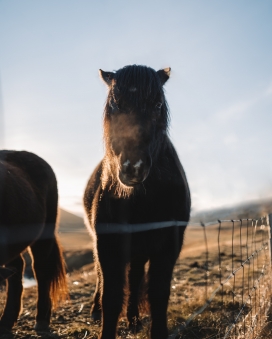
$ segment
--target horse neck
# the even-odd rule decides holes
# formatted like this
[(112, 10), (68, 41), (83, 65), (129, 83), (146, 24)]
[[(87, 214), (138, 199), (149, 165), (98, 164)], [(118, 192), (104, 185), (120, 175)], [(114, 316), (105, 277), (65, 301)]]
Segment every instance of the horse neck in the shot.
[(155, 164), (159, 163), (166, 157), (170, 154), (173, 147), (173, 146), (167, 134), (163, 135), (157, 144), (155, 149), (152, 155), (152, 163)]
[(154, 176), (159, 175), (159, 173), (167, 171), (171, 171), (171, 166), (172, 166), (174, 162), (178, 168), (181, 168), (182, 166), (179, 159), (178, 155), (169, 137), (167, 136), (166, 136), (164, 141), (160, 146), (160, 147), (157, 151), (156, 155), (153, 160), (152, 163), (152, 172)]

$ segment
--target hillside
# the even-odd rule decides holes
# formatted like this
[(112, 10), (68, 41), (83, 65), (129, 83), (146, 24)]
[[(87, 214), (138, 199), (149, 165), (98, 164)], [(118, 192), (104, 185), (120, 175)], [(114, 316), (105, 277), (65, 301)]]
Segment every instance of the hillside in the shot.
[(210, 222), (215, 221), (219, 219), (221, 220), (226, 219), (239, 219), (254, 218), (258, 218), (264, 216), (269, 213), (272, 213), (272, 198), (268, 199), (249, 202), (221, 208), (201, 211), (197, 212), (193, 212), (190, 219), (191, 223), (197, 223), (201, 221), (204, 222)]
[(59, 235), (64, 251), (71, 251), (91, 249), (92, 247), (92, 240), (84, 224), (83, 218), (75, 215), (63, 209), (60, 209), (59, 214)]
[(84, 224), (83, 218), (80, 217), (65, 210), (61, 208), (59, 210), (59, 231), (61, 232), (65, 232), (72, 231), (79, 232), (86, 231), (86, 228)]

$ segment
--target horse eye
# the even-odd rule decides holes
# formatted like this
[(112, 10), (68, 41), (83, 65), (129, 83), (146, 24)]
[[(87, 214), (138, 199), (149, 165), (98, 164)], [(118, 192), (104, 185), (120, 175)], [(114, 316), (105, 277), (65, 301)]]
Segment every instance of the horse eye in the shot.
[(160, 102), (158, 102), (155, 107), (159, 109), (162, 107), (162, 103)]

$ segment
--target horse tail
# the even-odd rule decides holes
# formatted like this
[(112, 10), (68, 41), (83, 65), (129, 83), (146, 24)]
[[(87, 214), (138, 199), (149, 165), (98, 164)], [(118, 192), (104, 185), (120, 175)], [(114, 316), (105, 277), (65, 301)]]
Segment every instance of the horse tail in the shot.
[(34, 259), (33, 267), (35, 272), (35, 276), (39, 285), (43, 286), (42, 291), (39, 293), (45, 294), (51, 299), (51, 303), (54, 309), (62, 301), (67, 300), (68, 296), (68, 290), (66, 276), (66, 268), (62, 249), (57, 235), (58, 217), (58, 194), (56, 178), (51, 168), (49, 167), (47, 174), (48, 175), (45, 187), (44, 191), (47, 191), (46, 195), (45, 210), (45, 216), (44, 229), (39, 237), (31, 246), (31, 252)]
[(68, 289), (67, 284), (65, 264), (60, 244), (56, 234), (54, 234), (53, 242), (52, 245), (48, 260), (50, 264), (49, 266), (50, 270), (48, 274), (50, 281), (50, 296), (52, 303), (54, 309), (61, 302), (67, 300), (68, 296)]
[(51, 242), (50, 251), (47, 258), (48, 264), (48, 271), (47, 275), (50, 286), (50, 296), (53, 308), (55, 308), (60, 302), (65, 301), (68, 297), (68, 291), (66, 275), (66, 266), (63, 255), (63, 251), (57, 234), (58, 230), (59, 221), (58, 198), (58, 192), (56, 179), (54, 173), (52, 172), (51, 182), (51, 186), (47, 196), (45, 230), (44, 228), (45, 233), (50, 232), (49, 237), (45, 237)]

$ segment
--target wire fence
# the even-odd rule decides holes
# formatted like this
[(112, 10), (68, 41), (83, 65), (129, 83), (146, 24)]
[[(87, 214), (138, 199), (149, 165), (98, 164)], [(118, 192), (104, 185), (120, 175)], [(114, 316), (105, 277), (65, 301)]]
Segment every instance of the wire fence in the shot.
[[(182, 338), (231, 338), (240, 339), (245, 338), (252, 339), (257, 337), (266, 322), (268, 311), (271, 305), (271, 254), (269, 217), (265, 217), (257, 219), (219, 220), (215, 223), (195, 225), (190, 225), (187, 230), (193, 240), (198, 238), (202, 232), (203, 246), (198, 246), (192, 256), (186, 258), (189, 269), (186, 273), (182, 256), (177, 264), (177, 269), (185, 278), (183, 283), (179, 283), (179, 279), (175, 278), (177, 283), (172, 286), (175, 292), (171, 302), (175, 302), (175, 297), (180, 303), (180, 312), (182, 320), (179, 324), (175, 323), (175, 329), (169, 338), (174, 339), (178, 334)], [(187, 292), (187, 298), (181, 298), (185, 288)], [(194, 240), (199, 244), (200, 240)]]
[(216, 338), (225, 339), (229, 338), (240, 339), (255, 339), (265, 325), (271, 304), (272, 287), (271, 282), (271, 241), (269, 216), (255, 219), (222, 220), (206, 223), (192, 223), (187, 227), (184, 247), (174, 270), (169, 304), (170, 334), (169, 339), (179, 338), (190, 339)]
[[(170, 333), (169, 339), (181, 338), (186, 339), (259, 339), (261, 331), (265, 325), (271, 304), (272, 289), (271, 276), (271, 238), (269, 217), (251, 219), (223, 220), (207, 223), (192, 223), (187, 227), (183, 249), (174, 269), (168, 311), (168, 317)], [(78, 230), (71, 225), (59, 233), (62, 241), (70, 234), (69, 239), (73, 238), (73, 242), (78, 250), (78, 240), (86, 239), (86, 248), (89, 248), (89, 236), (86, 229)], [(266, 335), (261, 338), (270, 338)]]

